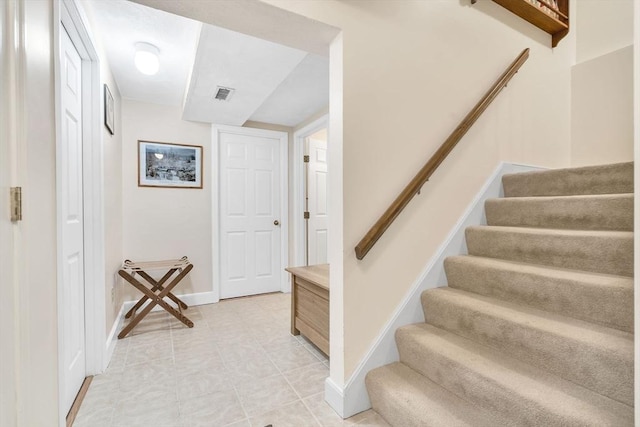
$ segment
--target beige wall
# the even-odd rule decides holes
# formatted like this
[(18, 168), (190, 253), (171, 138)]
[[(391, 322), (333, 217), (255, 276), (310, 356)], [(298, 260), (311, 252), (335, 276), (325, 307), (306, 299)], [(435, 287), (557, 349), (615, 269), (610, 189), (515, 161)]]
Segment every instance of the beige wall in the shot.
[(576, 21), (572, 25), (577, 35), (576, 50), (576, 62), (578, 63), (589, 60), (624, 47), (633, 43), (633, 6), (634, 0), (581, 0), (572, 2), (572, 7), (576, 7)]
[[(181, 283), (177, 294), (212, 292), (211, 191), (211, 125), (182, 121), (181, 108), (144, 103), (127, 99), (122, 99), (122, 190), (123, 212), (123, 257), (132, 260), (153, 260), (178, 258), (187, 255), (194, 265), (194, 269)], [(203, 146), (203, 189), (187, 189), (138, 187), (138, 140)], [(140, 294), (129, 285), (121, 284), (126, 300), (137, 300)]]
[(632, 45), (578, 64), (572, 68), (572, 113), (571, 117), (572, 131), (571, 138), (572, 142), (571, 159), (572, 165), (576, 166), (633, 161), (633, 47)]
[(629, 161), (633, 160), (633, 112), (632, 108), (633, 80), (633, 0), (581, 0), (576, 2), (576, 64), (572, 69), (571, 164), (575, 166)]
[[(550, 49), (550, 37), (492, 2), (480, 2), (473, 7), (466, 1), (341, 2), (337, 1), (309, 2), (270, 0), (271, 4), (341, 28), (343, 32), (344, 66), (343, 71), (344, 149), (343, 153), (344, 261), (344, 355), (332, 353), (332, 358), (344, 356), (344, 371), (336, 371), (332, 362), (331, 378), (340, 385), (350, 376), (400, 301), (482, 184), (501, 160), (555, 167), (568, 165), (570, 158), (570, 66), (573, 59), (573, 33), (564, 39), (556, 49)], [(485, 114), (413, 201), (363, 261), (356, 261), (353, 248), (371, 225), (508, 64), (525, 47), (531, 47), (531, 58), (496, 102)], [(332, 128), (329, 145), (337, 138)]]

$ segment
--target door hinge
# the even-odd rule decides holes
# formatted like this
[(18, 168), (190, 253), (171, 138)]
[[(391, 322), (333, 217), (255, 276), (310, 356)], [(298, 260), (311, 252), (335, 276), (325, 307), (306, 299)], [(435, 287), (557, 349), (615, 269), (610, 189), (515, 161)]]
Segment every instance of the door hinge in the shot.
[(305, 211), (304, 214), (304, 219), (308, 219), (310, 218), (310, 214), (309, 211)]
[(13, 222), (22, 221), (22, 191), (21, 187), (10, 187), (10, 197), (11, 221)]
[(310, 160), (309, 155), (305, 155), (303, 156), (304, 160), (304, 163), (309, 163)]

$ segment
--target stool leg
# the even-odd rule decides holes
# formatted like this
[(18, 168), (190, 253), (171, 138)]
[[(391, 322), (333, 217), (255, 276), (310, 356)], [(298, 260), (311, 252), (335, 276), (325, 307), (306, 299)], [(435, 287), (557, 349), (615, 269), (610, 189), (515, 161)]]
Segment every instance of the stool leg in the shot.
[[(150, 283), (152, 285), (154, 292), (156, 289), (156, 287), (160, 286), (170, 278), (177, 269), (171, 269), (161, 278), (159, 282), (155, 282), (146, 272), (142, 271), (137, 272), (147, 281), (151, 280)], [(131, 317), (149, 298), (146, 296), (144, 296), (126, 313), (125, 318), (127, 319)]]

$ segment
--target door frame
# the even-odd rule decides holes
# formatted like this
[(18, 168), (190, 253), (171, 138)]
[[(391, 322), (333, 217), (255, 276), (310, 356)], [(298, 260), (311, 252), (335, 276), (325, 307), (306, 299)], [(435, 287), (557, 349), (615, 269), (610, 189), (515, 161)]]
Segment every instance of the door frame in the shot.
[(302, 266), (306, 264), (306, 250), (307, 238), (305, 230), (305, 221), (303, 215), (305, 208), (305, 178), (303, 157), (304, 155), (304, 143), (305, 139), (322, 129), (329, 129), (329, 115), (326, 114), (294, 132), (293, 137), (293, 247), (293, 262), (294, 266)]
[(281, 173), (280, 178), (281, 200), (280, 204), (281, 214), (281, 271), (280, 290), (286, 293), (291, 291), (291, 286), (288, 274), (283, 271), (288, 265), (288, 229), (289, 225), (288, 216), (288, 136), (286, 132), (214, 124), (212, 125), (211, 174), (212, 211), (212, 246), (213, 290), (214, 302), (220, 301), (221, 273), (220, 267), (221, 263), (220, 242), (221, 231), (220, 210), (220, 159), (220, 133), (229, 133), (252, 136), (259, 136), (277, 139), (280, 145), (280, 165)]
[[(67, 31), (82, 60), (82, 76), (83, 152), (82, 156), (83, 170), (83, 200), (84, 222), (83, 233), (84, 253), (85, 355), (86, 375), (98, 374), (104, 371), (106, 360), (105, 295), (104, 230), (103, 201), (103, 163), (101, 115), (101, 89), (99, 57), (89, 29), (88, 20), (77, 0), (59, 0), (54, 6), (54, 44), (55, 48), (54, 63), (56, 142), (61, 140), (62, 121), (61, 112), (61, 72), (60, 55), (61, 31)], [(60, 158), (62, 154), (59, 141), (56, 146), (56, 165), (57, 243), (58, 372), (59, 414), (59, 425), (66, 426), (66, 410), (63, 406), (63, 397), (65, 388), (64, 367), (63, 316), (65, 308), (62, 285), (62, 252), (61, 215), (62, 211)]]

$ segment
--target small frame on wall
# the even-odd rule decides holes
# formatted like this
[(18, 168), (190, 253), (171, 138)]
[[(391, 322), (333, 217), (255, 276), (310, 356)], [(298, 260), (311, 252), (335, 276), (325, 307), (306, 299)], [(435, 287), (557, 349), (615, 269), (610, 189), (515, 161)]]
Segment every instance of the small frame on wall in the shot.
[(104, 84), (104, 121), (105, 125), (111, 134), (112, 136), (115, 131), (115, 114), (114, 112), (115, 108), (114, 103), (114, 99), (107, 85), (108, 84)]
[(188, 188), (203, 188), (202, 180), (203, 150), (202, 146), (198, 146), (155, 142), (138, 140), (138, 186), (143, 187)]

